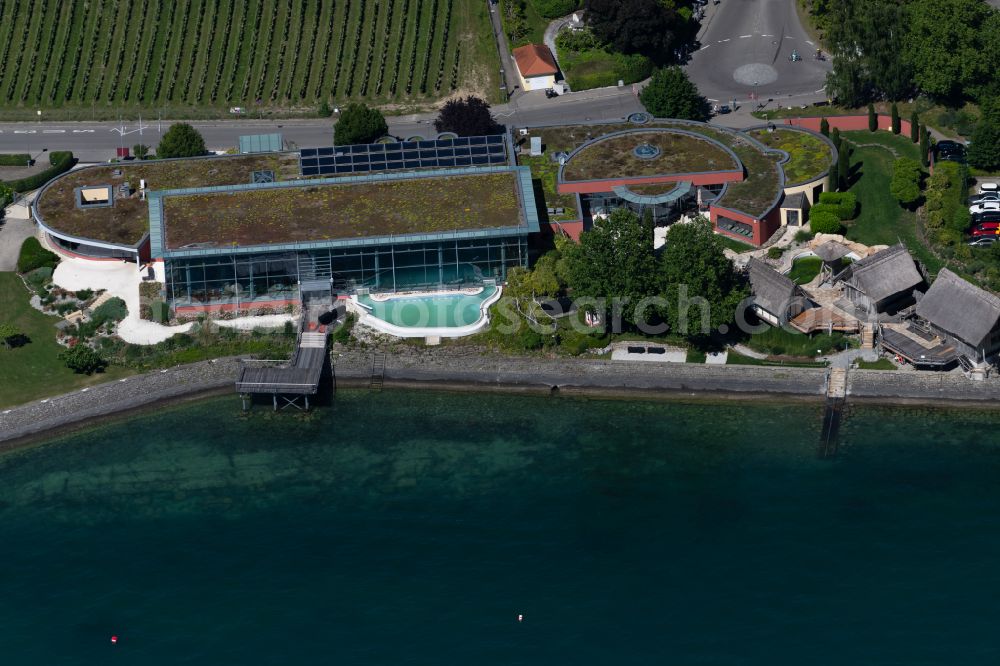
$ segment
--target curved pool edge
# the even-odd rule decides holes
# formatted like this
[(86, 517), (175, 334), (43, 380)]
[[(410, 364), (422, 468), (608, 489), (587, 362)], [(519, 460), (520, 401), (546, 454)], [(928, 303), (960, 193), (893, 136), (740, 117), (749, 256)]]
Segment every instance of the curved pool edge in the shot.
[(488, 326), (490, 322), (488, 311), (490, 307), (500, 299), (504, 286), (497, 284), (495, 293), (483, 301), (480, 307), (480, 316), (474, 323), (459, 327), (405, 327), (392, 324), (373, 315), (367, 307), (359, 302), (357, 295), (352, 295), (348, 301), (349, 309), (359, 316), (358, 323), (380, 332), (400, 338), (419, 338), (424, 337), (455, 338), (468, 336), (479, 332)]

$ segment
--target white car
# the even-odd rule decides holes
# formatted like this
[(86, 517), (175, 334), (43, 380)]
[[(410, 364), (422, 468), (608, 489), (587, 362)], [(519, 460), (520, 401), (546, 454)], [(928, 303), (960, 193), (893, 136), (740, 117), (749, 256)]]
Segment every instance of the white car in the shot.
[(970, 214), (975, 215), (986, 212), (1000, 212), (1000, 202), (986, 201), (969, 207)]
[(980, 184), (978, 190), (978, 194), (995, 193), (1000, 192), (1000, 183), (992, 182), (985, 182)]

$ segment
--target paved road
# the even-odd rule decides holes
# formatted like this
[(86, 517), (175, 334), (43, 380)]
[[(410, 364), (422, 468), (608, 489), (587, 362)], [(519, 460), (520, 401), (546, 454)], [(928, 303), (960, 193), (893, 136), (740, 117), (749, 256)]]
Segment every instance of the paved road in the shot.
[[(115, 130), (122, 127), (113, 122), (52, 123), (0, 123), (0, 152), (26, 152), (36, 156), (44, 150), (72, 150), (82, 162), (97, 162), (111, 158), (120, 144), (127, 146), (142, 143), (155, 146), (170, 124), (170, 120), (159, 123), (145, 121), (141, 134), (135, 121), (126, 125), (123, 141)], [(610, 88), (567, 94), (555, 99), (547, 99), (542, 91), (534, 91), (518, 96), (511, 104), (494, 106), (494, 112), (500, 122), (516, 127), (521, 126), (622, 118), (642, 108), (630, 86), (623, 89)], [(245, 134), (280, 132), (293, 147), (326, 146), (332, 143), (332, 121), (321, 119), (305, 120), (264, 121), (256, 120), (191, 122), (204, 136), (208, 148), (222, 150), (238, 145), (238, 136)], [(434, 135), (433, 114), (388, 117), (391, 134), (404, 137), (419, 135), (429, 137)]]
[[(776, 103), (791, 96), (821, 95), (826, 75), (831, 67), (829, 61), (814, 60), (816, 47), (803, 28), (794, 7), (795, 0), (723, 0), (718, 7), (710, 6), (700, 38), (701, 49), (694, 53), (686, 68), (690, 77), (710, 100), (725, 103), (733, 99), (748, 100), (755, 89), (760, 99), (773, 98)], [(802, 56), (802, 61), (792, 62), (788, 59), (794, 49)]]

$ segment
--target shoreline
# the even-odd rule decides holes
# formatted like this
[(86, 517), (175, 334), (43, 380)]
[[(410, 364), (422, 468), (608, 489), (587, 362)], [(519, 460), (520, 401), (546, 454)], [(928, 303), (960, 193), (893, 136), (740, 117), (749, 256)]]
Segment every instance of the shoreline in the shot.
[[(621, 400), (633, 399), (672, 402), (788, 402), (821, 404), (825, 399), (827, 369), (765, 366), (723, 366), (617, 361), (589, 358), (551, 358), (501, 355), (470, 348), (406, 348), (387, 354), (383, 387), (388, 390), (480, 391), (545, 396)], [(152, 409), (231, 393), (236, 404), (235, 382), (242, 358), (228, 357), (138, 375), (4, 410), (0, 415), (0, 455), (111, 420), (126, 419)], [(848, 403), (868, 405), (933, 406), (950, 409), (1000, 409), (1000, 378), (975, 383), (960, 375), (895, 371), (851, 370), (848, 379)], [(336, 388), (363, 389), (369, 385), (372, 352), (357, 350), (333, 350)]]

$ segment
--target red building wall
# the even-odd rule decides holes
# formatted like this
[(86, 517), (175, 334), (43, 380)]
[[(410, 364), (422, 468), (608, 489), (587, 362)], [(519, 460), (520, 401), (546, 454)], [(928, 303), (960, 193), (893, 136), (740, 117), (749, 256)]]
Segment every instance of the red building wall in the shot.
[[(842, 131), (855, 131), (868, 130), (868, 115), (850, 115), (848, 116), (827, 116), (826, 119), (831, 129), (836, 128)], [(822, 119), (821, 117), (811, 117), (807, 118), (785, 118), (785, 124), (819, 132)], [(879, 130), (891, 131), (891, 116), (881, 114), (877, 115)], [(910, 121), (901, 118), (900, 123), (901, 130), (899, 134), (910, 137), (911, 125)]]
[(742, 170), (728, 170), (701, 174), (675, 174), (662, 176), (644, 177), (635, 177), (582, 182), (559, 183), (556, 190), (560, 193), (598, 193), (611, 192), (614, 186), (639, 185), (688, 181), (697, 186), (718, 185), (729, 182), (738, 182), (744, 180), (744, 174)]

